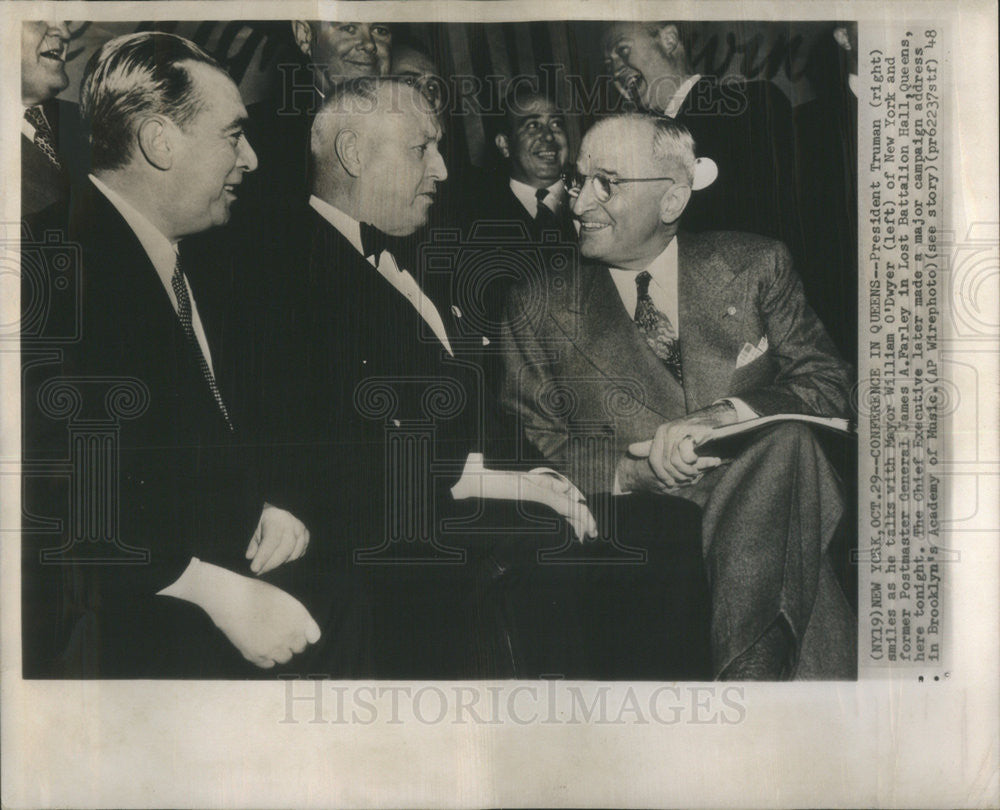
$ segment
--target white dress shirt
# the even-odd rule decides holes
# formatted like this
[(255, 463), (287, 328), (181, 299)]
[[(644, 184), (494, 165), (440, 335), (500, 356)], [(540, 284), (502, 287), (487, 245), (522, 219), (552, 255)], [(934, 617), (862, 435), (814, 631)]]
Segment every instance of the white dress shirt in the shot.
[[(656, 308), (668, 317), (675, 331), (679, 335), (678, 297), (677, 240), (673, 237), (664, 250), (644, 269), (651, 274), (649, 294)], [(636, 280), (638, 271), (609, 268), (611, 276), (627, 312), (634, 319), (638, 296)]]
[[(166, 237), (124, 198), (92, 174), (88, 177), (94, 185), (119, 212), (136, 236), (154, 267), (175, 313), (178, 309), (178, 302), (172, 286), (172, 280), (178, 256), (177, 244)], [(191, 306), (192, 327), (199, 346), (210, 370), (214, 373), (211, 354), (208, 343), (189, 282), (184, 275), (184, 280)]]
[[(374, 257), (366, 257), (370, 265), (411, 303), (451, 356), (454, 356), (443, 321), (434, 303), (427, 297), (411, 274), (398, 266), (392, 254), (384, 250), (376, 263)], [(310, 206), (343, 235), (359, 253), (363, 255), (360, 223), (349, 215), (312, 194), (310, 198)]]
[[(683, 325), (679, 320), (678, 291), (678, 261), (677, 238), (672, 238), (664, 250), (644, 269), (652, 275), (648, 291), (655, 307), (669, 318), (677, 337), (681, 338)], [(636, 280), (639, 271), (609, 268), (610, 274), (627, 312), (634, 319), (638, 296)], [(736, 410), (737, 422), (757, 418), (758, 414), (741, 399), (734, 397), (729, 397), (717, 401), (731, 403)]]
[[(537, 216), (538, 207), (537, 189), (520, 181), (510, 178), (510, 188), (514, 195), (533, 219)], [(560, 203), (565, 195), (563, 179), (559, 179), (547, 187), (548, 195), (543, 202), (552, 212), (556, 213)]]

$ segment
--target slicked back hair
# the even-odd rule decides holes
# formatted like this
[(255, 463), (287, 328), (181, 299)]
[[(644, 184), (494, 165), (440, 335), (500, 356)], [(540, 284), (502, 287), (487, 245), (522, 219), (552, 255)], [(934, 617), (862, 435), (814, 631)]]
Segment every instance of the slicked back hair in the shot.
[(88, 128), (91, 146), (91, 165), (94, 170), (122, 168), (131, 160), (136, 130), (145, 117), (153, 114), (166, 116), (183, 130), (203, 109), (204, 103), (195, 87), (186, 63), (201, 63), (223, 71), (217, 61), (190, 40), (171, 34), (158, 32), (141, 32), (115, 38), (104, 44), (87, 62), (81, 88), (81, 113)]

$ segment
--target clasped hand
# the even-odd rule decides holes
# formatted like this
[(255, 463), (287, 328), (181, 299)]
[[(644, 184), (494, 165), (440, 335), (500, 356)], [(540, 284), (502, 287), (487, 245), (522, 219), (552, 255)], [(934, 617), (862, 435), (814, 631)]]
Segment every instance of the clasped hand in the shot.
[(651, 440), (634, 443), (629, 447), (629, 456), (624, 458), (618, 467), (620, 487), (625, 491), (649, 491), (663, 493), (696, 483), (707, 471), (721, 465), (722, 459), (715, 457), (699, 456), (695, 448), (709, 436), (714, 428), (735, 422), (735, 410), (727, 403), (719, 403), (685, 417), (660, 425)]
[(251, 563), (251, 571), (259, 576), (285, 563), (298, 559), (306, 552), (310, 539), (310, 532), (302, 522), (289, 512), (267, 503), (263, 508), (258, 524), (246, 550), (245, 556)]

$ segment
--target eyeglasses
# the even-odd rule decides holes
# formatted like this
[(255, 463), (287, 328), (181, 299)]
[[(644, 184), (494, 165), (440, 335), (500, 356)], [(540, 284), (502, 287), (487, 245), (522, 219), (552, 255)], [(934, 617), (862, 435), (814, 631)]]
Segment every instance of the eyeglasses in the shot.
[(631, 183), (662, 181), (668, 180), (673, 182), (674, 178), (668, 177), (628, 178), (610, 177), (600, 172), (589, 175), (584, 175), (574, 169), (563, 172), (563, 180), (568, 194), (572, 197), (577, 197), (581, 192), (585, 183), (590, 182), (595, 197), (599, 202), (606, 203), (613, 197), (617, 186), (622, 184)]

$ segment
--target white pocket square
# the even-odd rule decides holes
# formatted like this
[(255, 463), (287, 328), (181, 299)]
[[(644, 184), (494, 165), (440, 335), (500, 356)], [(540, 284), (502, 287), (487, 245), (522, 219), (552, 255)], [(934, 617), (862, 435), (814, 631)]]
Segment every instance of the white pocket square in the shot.
[(738, 355), (736, 363), (736, 368), (738, 369), (752, 362), (762, 356), (768, 349), (768, 341), (766, 336), (763, 336), (756, 347), (748, 342), (744, 343)]

